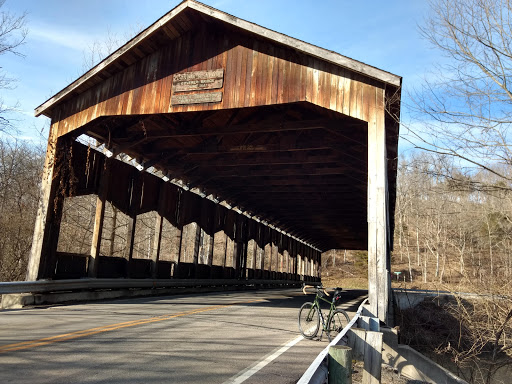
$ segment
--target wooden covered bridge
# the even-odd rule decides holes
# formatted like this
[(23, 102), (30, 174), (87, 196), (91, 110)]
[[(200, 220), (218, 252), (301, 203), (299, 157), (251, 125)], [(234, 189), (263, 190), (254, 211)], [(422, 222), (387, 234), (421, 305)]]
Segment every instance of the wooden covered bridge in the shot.
[[(401, 77), (237, 18), (192, 0), (186, 0), (63, 90), (38, 107), (35, 114), (51, 117), (51, 123), (40, 204), (26, 280), (90, 277), (207, 278), (299, 280), (319, 281), (321, 252), (335, 248), (368, 250), (370, 303), (373, 314), (385, 321), (388, 307), (390, 256), (394, 212)], [(96, 195), (89, 250), (86, 254), (58, 251), (63, 209), (68, 199), (88, 195)], [(122, 253), (113, 255), (105, 229), (105, 208), (110, 205), (127, 216)], [(145, 257), (133, 253), (139, 216), (155, 211), (154, 235)], [(101, 152), (76, 140), (84, 135), (95, 140)], [(165, 227), (173, 229), (172, 241), (163, 243), (162, 232)]]

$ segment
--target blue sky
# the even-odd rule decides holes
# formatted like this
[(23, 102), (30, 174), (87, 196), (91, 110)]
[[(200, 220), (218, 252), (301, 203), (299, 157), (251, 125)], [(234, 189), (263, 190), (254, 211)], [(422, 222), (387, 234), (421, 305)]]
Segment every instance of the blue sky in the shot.
[[(405, 91), (417, 84), (437, 59), (436, 54), (419, 35), (417, 25), (421, 23), (428, 10), (428, 2), (421, 0), (397, 0), (393, 1), (371, 0), (203, 0), (204, 3), (241, 18), (271, 29), (336, 52), (403, 77)], [(21, 50), (25, 57), (6, 55), (0, 57), (0, 65), (9, 75), (18, 79), (17, 87), (12, 90), (2, 90), (2, 98), (8, 103), (20, 103), (15, 123), (21, 137), (40, 140), (39, 131), (49, 123), (46, 117), (33, 118), (34, 109), (81, 75), (84, 51), (96, 40), (102, 40), (109, 32), (121, 36), (138, 26), (147, 27), (181, 2), (180, 0), (43, 0), (7, 0), (2, 9), (19, 14), (27, 10), (28, 40)]]

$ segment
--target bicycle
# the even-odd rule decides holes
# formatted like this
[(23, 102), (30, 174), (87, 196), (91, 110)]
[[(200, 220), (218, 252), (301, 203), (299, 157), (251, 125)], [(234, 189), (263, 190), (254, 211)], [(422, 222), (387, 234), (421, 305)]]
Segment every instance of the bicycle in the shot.
[[(313, 286), (307, 285), (303, 285), (302, 291), (306, 295), (306, 288), (316, 288), (316, 293), (314, 302), (307, 302), (302, 305), (299, 311), (298, 320), (299, 329), (302, 336), (309, 339), (313, 339), (317, 334), (320, 328), (320, 321), (322, 324), (322, 332), (320, 336), (320, 341), (324, 332), (326, 333), (330, 342), (350, 321), (348, 314), (344, 310), (336, 308), (336, 304), (339, 304), (342, 288), (336, 288), (332, 300), (325, 299), (330, 296), (322, 285), (317, 285)], [(320, 300), (324, 301), (330, 305), (328, 314), (326, 319), (321, 309)]]

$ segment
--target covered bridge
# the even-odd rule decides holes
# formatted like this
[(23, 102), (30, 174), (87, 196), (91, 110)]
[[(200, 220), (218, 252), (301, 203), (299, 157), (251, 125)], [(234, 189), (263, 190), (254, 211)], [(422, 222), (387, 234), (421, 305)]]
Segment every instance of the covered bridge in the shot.
[[(35, 114), (52, 118), (39, 207), (27, 280), (70, 277), (110, 277), (273, 279), (319, 281), (320, 252), (335, 248), (368, 250), (370, 307), (373, 314), (385, 321), (388, 307), (390, 256), (394, 212), (401, 77), (237, 18), (193, 0), (186, 0), (63, 90), (38, 107)], [(67, 198), (93, 194), (97, 196), (89, 253), (73, 254), (58, 251), (62, 209)], [(104, 230), (105, 206), (109, 203), (128, 217), (122, 258), (109, 254)], [(144, 259), (134, 257), (132, 249), (139, 215), (157, 211), (151, 249)], [(174, 245), (162, 245), (162, 226), (173, 227)], [(84, 135), (96, 140), (104, 151), (96, 151), (76, 140)], [(169, 253), (177, 255), (172, 263), (162, 255)]]

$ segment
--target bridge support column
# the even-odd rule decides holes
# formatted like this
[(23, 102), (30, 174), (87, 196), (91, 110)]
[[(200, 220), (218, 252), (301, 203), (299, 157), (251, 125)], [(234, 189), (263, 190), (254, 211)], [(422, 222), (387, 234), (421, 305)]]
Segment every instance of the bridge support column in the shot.
[(376, 101), (375, 106), (371, 112), (368, 124), (368, 239), (368, 269), (370, 311), (372, 316), (377, 317), (383, 322), (387, 322), (390, 286), (389, 281), (389, 221), (387, 216), (388, 212), (386, 136), (385, 129), (384, 89), (376, 89)]
[[(213, 230), (213, 253), (212, 257), (214, 260), (216, 266), (224, 268), (225, 266), (226, 245), (225, 222), (225, 208), (217, 204), (215, 208), (215, 216)], [(220, 278), (223, 276), (214, 275), (214, 270), (212, 267), (211, 274), (212, 278)]]
[(105, 163), (103, 171), (101, 174), (101, 178), (99, 188), (98, 195), (96, 199), (96, 208), (94, 226), (91, 246), (88, 264), (88, 277), (97, 277), (98, 263), (98, 259), (100, 252), (105, 210), (106, 201), (109, 188), (111, 164), (111, 158), (105, 158)]
[(158, 274), (158, 264), (160, 257), (160, 252), (162, 235), (163, 225), (163, 219), (165, 207), (165, 202), (167, 198), (167, 189), (165, 183), (160, 186), (158, 201), (158, 209), (156, 218), (155, 223), (155, 235), (153, 241), (152, 253), (151, 260), (151, 274), (152, 278), (157, 278)]
[[(215, 218), (215, 212), (213, 202), (212, 202), (204, 198), (201, 201), (201, 208), (199, 225), (200, 227), (200, 239), (197, 263), (199, 265), (205, 265), (211, 268), (213, 256), (213, 240), (214, 235), (213, 230), (213, 222)], [(195, 274), (197, 278), (205, 278), (205, 275), (199, 276), (199, 269), (196, 264)]]
[(142, 191), (142, 185), (139, 173), (134, 173), (132, 177), (131, 190), (131, 198), (129, 207), (128, 212), (129, 217), (128, 220), (128, 224), (126, 236), (126, 243), (124, 251), (124, 256), (127, 260), (126, 267), (126, 271), (125, 275), (128, 277), (131, 277), (131, 267), (132, 263), (134, 246), (135, 238), (135, 233), (137, 220), (137, 216), (139, 209), (141, 201)]
[(267, 272), (270, 278), (271, 269), (271, 264), (272, 253), (271, 238), (271, 230), (268, 226), (263, 226), (263, 236), (264, 242), (263, 240), (264, 248), (264, 258), (262, 263), (262, 267), (263, 273), (264, 278), (267, 278)]
[(41, 185), (41, 192), (35, 224), (32, 246), (29, 258), (26, 280), (31, 281), (44, 278), (52, 278), (55, 271), (56, 253), (60, 228), (60, 224), (62, 212), (63, 196), (59, 196), (58, 189), (59, 191), (60, 178), (55, 173), (59, 159), (57, 159), (57, 153), (62, 153), (62, 145), (65, 140), (64, 138), (57, 139), (57, 123), (51, 125)]
[(234, 241), (233, 245), (234, 247), (233, 254), (235, 274), (235, 278), (240, 279), (244, 268), (244, 234), (243, 236), (244, 228), (244, 215), (237, 214), (235, 220), (234, 237)]
[(292, 271), (294, 275), (294, 279), (296, 280), (300, 279), (298, 277), (298, 264), (297, 249), (296, 244), (297, 244), (295, 239), (291, 239), (291, 247), (290, 247), (293, 264), (292, 267), (293, 268)]
[(259, 271), (254, 273), (261, 279), (263, 277), (264, 271), (265, 244), (264, 241), (264, 228), (261, 223), (258, 222), (256, 225), (256, 244), (255, 255), (256, 261), (255, 270)]

